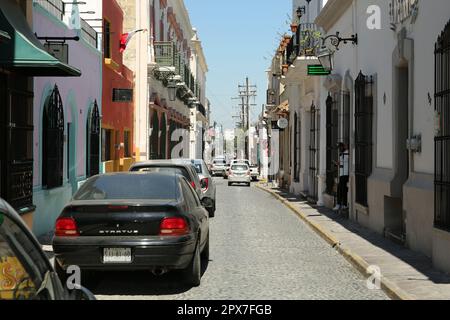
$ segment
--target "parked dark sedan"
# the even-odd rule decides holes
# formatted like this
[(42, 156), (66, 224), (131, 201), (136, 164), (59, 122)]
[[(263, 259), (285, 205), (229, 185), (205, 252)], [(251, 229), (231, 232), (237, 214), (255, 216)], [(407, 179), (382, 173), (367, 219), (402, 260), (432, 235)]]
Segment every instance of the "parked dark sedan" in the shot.
[(15, 210), (0, 198), (0, 300), (95, 300), (93, 294), (78, 284), (78, 287), (71, 290), (61, 282), (47, 257), (41, 248), (39, 243), (29, 230)]
[(183, 270), (186, 281), (189, 285), (198, 286), (201, 280), (201, 263), (209, 260), (209, 216), (194, 189), (183, 176), (169, 173), (151, 173), (130, 172), (94, 176), (86, 181), (63, 211), (56, 223), (53, 245), (55, 256), (55, 268), (62, 278), (66, 277), (64, 269), (71, 265), (78, 265), (83, 272), (91, 270), (149, 270), (159, 276), (171, 270)]
[(202, 198), (202, 191), (200, 179), (198, 175), (194, 165), (189, 161), (182, 159), (174, 159), (170, 160), (152, 160), (141, 162), (135, 163), (130, 167), (129, 172), (166, 172), (179, 174), (185, 177), (192, 186), (197, 193), (200, 198)]

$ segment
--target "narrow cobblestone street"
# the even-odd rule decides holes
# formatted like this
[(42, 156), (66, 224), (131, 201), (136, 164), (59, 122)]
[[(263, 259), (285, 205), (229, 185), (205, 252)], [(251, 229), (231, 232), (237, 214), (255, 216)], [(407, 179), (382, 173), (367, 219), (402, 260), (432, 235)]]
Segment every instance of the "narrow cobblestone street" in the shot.
[(382, 291), (372, 291), (367, 289), (365, 280), (348, 262), (285, 207), (269, 195), (258, 189), (237, 186), (227, 187), (226, 181), (217, 178), (219, 204), (215, 218), (211, 220), (211, 250), (210, 263), (204, 273), (201, 286), (197, 288), (188, 288), (180, 286), (180, 277), (176, 272), (157, 278), (148, 272), (97, 274), (95, 282), (85, 284), (101, 299), (256, 299), (388, 299)]

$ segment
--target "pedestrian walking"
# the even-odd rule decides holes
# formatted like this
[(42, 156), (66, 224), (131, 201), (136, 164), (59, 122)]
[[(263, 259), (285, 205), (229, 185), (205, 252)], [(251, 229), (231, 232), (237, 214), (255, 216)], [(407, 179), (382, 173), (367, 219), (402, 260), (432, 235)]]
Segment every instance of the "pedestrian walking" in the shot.
[(339, 162), (336, 163), (339, 169), (339, 181), (337, 195), (337, 204), (334, 211), (344, 210), (348, 208), (348, 193), (349, 171), (349, 154), (348, 145), (343, 143), (339, 143)]

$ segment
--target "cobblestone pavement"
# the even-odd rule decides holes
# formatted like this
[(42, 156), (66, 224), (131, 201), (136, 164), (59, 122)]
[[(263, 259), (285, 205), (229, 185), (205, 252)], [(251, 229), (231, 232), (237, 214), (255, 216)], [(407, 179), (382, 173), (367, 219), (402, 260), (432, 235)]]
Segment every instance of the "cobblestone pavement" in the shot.
[(187, 288), (180, 285), (181, 279), (179, 273), (171, 273), (158, 278), (148, 272), (96, 274), (94, 282), (84, 284), (95, 293), (99, 299), (197, 299), (201, 300), (216, 299), (246, 299), (253, 300), (266, 299), (270, 300), (285, 299), (388, 299), (381, 290), (369, 290), (366, 286), (366, 280), (341, 256), (288, 209), (268, 194), (258, 189), (238, 186), (228, 187), (225, 180), (218, 178), (217, 205), (216, 218), (211, 219), (210, 250), (210, 262), (204, 273), (201, 286), (197, 288)]

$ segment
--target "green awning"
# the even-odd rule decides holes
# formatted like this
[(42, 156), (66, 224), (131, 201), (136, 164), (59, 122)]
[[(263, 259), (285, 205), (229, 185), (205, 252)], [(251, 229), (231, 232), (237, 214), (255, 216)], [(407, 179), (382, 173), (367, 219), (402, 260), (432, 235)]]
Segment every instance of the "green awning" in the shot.
[(5, 42), (0, 42), (0, 67), (13, 70), (20, 73), (30, 76), (81, 76), (81, 71), (60, 61), (47, 52), (44, 47), (33, 33), (24, 15), (15, 0), (0, 0), (0, 30), (8, 33), (11, 39)]

